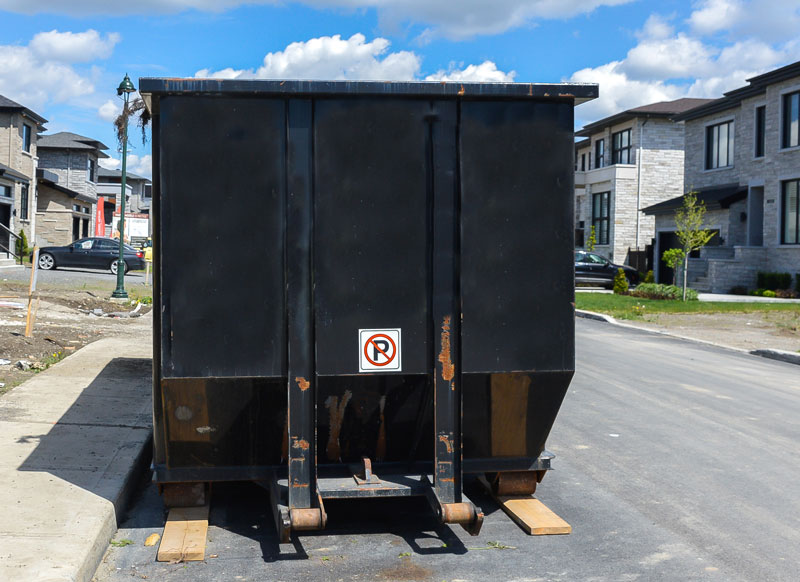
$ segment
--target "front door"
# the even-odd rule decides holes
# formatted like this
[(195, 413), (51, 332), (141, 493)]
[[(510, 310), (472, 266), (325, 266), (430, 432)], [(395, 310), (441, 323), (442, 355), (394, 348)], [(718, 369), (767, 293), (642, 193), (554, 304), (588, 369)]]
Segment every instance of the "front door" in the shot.
[(0, 223), (4, 228), (0, 228), (0, 244), (4, 249), (13, 250), (10, 245), (11, 243), (11, 238), (7, 229), (10, 229), (11, 210), (11, 205), (9, 204), (0, 203)]

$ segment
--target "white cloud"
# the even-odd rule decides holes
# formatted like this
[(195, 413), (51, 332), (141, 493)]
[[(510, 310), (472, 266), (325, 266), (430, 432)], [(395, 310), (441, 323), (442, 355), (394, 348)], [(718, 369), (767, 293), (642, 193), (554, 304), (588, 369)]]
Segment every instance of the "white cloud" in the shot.
[[(600, 97), (580, 107), (577, 112), (581, 122), (590, 122), (640, 105), (683, 97), (719, 98), (726, 92), (745, 85), (748, 78), (797, 60), (800, 56), (800, 43), (795, 39), (783, 43), (773, 40), (767, 42), (755, 37), (740, 38), (729, 44), (713, 44), (691, 32), (675, 32), (669, 21), (657, 15), (652, 15), (636, 35), (640, 42), (627, 53), (625, 58), (595, 67), (582, 69), (572, 74), (568, 80), (574, 82), (600, 83)], [(702, 3), (689, 20), (694, 32), (707, 21), (704, 31), (711, 31), (711, 16), (699, 13), (715, 8), (721, 10), (720, 17), (732, 23), (738, 4), (735, 0), (709, 0)]]
[(116, 44), (120, 41), (120, 35), (116, 33), (107, 34), (104, 39), (96, 30), (90, 29), (84, 32), (75, 33), (71, 32), (60, 32), (56, 30), (36, 34), (29, 45), (30, 50), (40, 59), (44, 61), (52, 61), (68, 63), (83, 63), (110, 57)]
[(94, 87), (91, 77), (81, 73), (69, 65), (55, 61), (42, 60), (26, 46), (0, 46), (0, 93), (35, 110), (39, 109), (52, 102), (59, 103), (68, 102), (93, 93)]
[[(152, 158), (150, 154), (139, 156), (135, 154), (128, 154), (127, 159), (126, 171), (150, 179), (152, 176)], [(99, 164), (104, 168), (113, 170), (120, 169), (121, 163), (120, 159), (110, 157), (99, 160)]]
[(569, 82), (584, 83), (600, 83), (600, 97), (581, 106), (576, 111), (576, 115), (586, 123), (597, 120), (640, 105), (662, 101), (672, 100), (683, 96), (686, 89), (660, 81), (644, 81), (631, 79), (620, 69), (625, 62), (616, 61), (594, 68), (586, 68), (576, 72), (569, 78)]
[(642, 30), (638, 32), (636, 36), (639, 38), (662, 39), (668, 38), (674, 34), (674, 28), (670, 23), (670, 19), (656, 13), (650, 15), (644, 25)]
[[(389, 52), (390, 41), (379, 37), (367, 43), (363, 34), (355, 34), (345, 41), (338, 35), (316, 38), (303, 42), (290, 43), (284, 50), (266, 54), (259, 69), (240, 69), (226, 68), (215, 71), (203, 68), (194, 75), (199, 78), (240, 79), (260, 78), (268, 79), (392, 80), (399, 81), (419, 79), (421, 57), (410, 51)], [(460, 69), (453, 62), (448, 70), (441, 70), (426, 77), (426, 81), (511, 82), (517, 73), (500, 71), (494, 62), (488, 60), (478, 65), (471, 64)]]
[(743, 35), (750, 36), (767, 43), (789, 41), (797, 38), (800, 27), (800, 0), (701, 0), (690, 16), (688, 22), (693, 32), (698, 35), (710, 35), (721, 34), (737, 39)]
[(123, 107), (113, 100), (109, 99), (99, 107), (97, 112), (99, 117), (104, 121), (113, 123), (116, 118), (120, 115)]
[(627, 57), (620, 65), (620, 70), (635, 79), (667, 79), (682, 78), (708, 74), (714, 65), (713, 60), (714, 55), (717, 51), (696, 38), (692, 38), (683, 33), (679, 33), (675, 36), (668, 38), (645, 38), (636, 46), (628, 52)]
[(91, 29), (84, 32), (62, 32), (55, 30), (36, 34), (27, 45), (0, 45), (0, 93), (35, 110), (53, 103), (72, 103), (85, 106), (95, 91), (95, 81), (101, 73), (97, 67), (80, 65), (95, 60), (109, 57), (120, 38), (115, 32), (104, 36)]
[[(431, 33), (458, 39), (481, 34), (496, 34), (543, 19), (560, 19), (588, 13), (601, 6), (613, 6), (627, 3), (633, 0), (495, 0), (491, 2), (483, 0), (336, 0), (294, 0), (299, 3), (319, 8), (371, 8), (376, 10), (382, 23), (391, 28), (403, 23), (418, 23), (432, 27)], [(101, 14), (105, 15), (175, 13), (191, 9), (204, 11), (219, 12), (247, 4), (279, 4), (281, 0), (139, 0), (135, 2), (110, 2), (106, 0), (37, 0), (0, 0), (0, 10), (29, 14), (48, 13), (79, 15)]]
[(228, 68), (217, 71), (199, 70), (194, 76), (226, 79), (239, 78), (295, 79), (370, 80), (411, 80), (419, 73), (420, 59), (413, 52), (404, 51), (387, 53), (390, 42), (383, 38), (377, 38), (367, 43), (363, 34), (355, 34), (345, 41), (338, 35), (315, 38), (304, 42), (293, 42), (282, 51), (266, 54), (259, 69), (234, 69)]
[(712, 34), (719, 31), (731, 29), (735, 24), (739, 23), (744, 15), (743, 6), (741, 0), (703, 0), (699, 5), (698, 10), (693, 11), (689, 18), (689, 22), (695, 32), (699, 34)]
[(494, 62), (488, 60), (478, 65), (469, 65), (465, 68), (461, 69), (457, 69), (453, 63), (447, 71), (441, 70), (434, 74), (428, 76), (424, 79), (427, 81), (453, 81), (476, 82), (512, 82), (516, 74), (514, 71), (506, 72), (499, 70)]

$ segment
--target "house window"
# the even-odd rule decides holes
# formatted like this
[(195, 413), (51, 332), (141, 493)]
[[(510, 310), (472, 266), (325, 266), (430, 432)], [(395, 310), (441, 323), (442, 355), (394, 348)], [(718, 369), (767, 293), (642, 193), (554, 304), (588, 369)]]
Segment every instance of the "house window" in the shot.
[(96, 161), (90, 157), (89, 157), (87, 161), (87, 180), (92, 182), (96, 182), (96, 176), (97, 168)]
[(29, 212), (29, 186), (24, 184), (21, 186), (20, 209), (20, 220), (28, 220)]
[(782, 120), (782, 148), (794, 147), (800, 145), (800, 91), (783, 95)]
[[(146, 184), (144, 185), (143, 194), (144, 198), (151, 198), (152, 194), (152, 185), (150, 184)], [(585, 166), (585, 154), (583, 154), (582, 157), (582, 166)]]
[(800, 189), (800, 180), (784, 181), (782, 185), (781, 208), (781, 244), (800, 244), (800, 211), (799, 207)]
[(31, 138), (32, 130), (31, 126), (27, 125), (28, 124), (23, 124), (22, 132), (23, 148), (24, 151), (30, 153), (31, 149)]
[(592, 220), (592, 224), (595, 230), (595, 236), (599, 245), (605, 245), (609, 244), (609, 219), (610, 213), (609, 202), (610, 192), (598, 193), (593, 195)]
[(722, 123), (710, 126), (706, 128), (706, 161), (705, 166), (706, 170), (727, 167), (733, 165), (733, 150), (734, 144), (733, 121), (729, 121)]
[(586, 171), (586, 153), (582, 153), (581, 155), (580, 170), (581, 171)]
[(631, 130), (628, 129), (623, 131), (617, 132), (612, 135), (612, 164), (631, 164)]
[(765, 129), (765, 118), (766, 106), (760, 106), (755, 109), (755, 157), (758, 158), (764, 157), (765, 153), (766, 134)]
[(604, 139), (600, 139), (595, 142), (595, 168), (600, 168), (605, 166), (605, 156)]
[(12, 194), (12, 190), (10, 186), (0, 185), (0, 196), (3, 197), (7, 198), (11, 198)]

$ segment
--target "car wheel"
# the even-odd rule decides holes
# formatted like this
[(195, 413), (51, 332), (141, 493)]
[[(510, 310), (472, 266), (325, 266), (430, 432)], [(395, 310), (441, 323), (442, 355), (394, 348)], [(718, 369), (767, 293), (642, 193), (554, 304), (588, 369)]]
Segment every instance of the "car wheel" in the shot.
[(56, 268), (56, 264), (54, 258), (50, 253), (44, 253), (38, 256), (38, 268), (45, 270), (52, 270)]
[[(114, 259), (110, 264), (109, 268), (112, 274), (116, 275), (118, 272), (118, 260)], [(124, 273), (126, 273), (130, 270), (127, 264), (124, 260), (122, 261), (124, 268)]]

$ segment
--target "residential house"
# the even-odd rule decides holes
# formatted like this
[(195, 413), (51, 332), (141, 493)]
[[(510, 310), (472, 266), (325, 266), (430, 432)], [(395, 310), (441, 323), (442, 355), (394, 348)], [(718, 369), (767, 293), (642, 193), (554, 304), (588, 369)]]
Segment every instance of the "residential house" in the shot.
[(37, 143), (39, 133), (44, 130), (45, 119), (26, 107), (0, 95), (0, 226), (0, 253), (6, 257), (10, 256), (3, 249), (14, 251), (14, 239), (8, 231), (18, 234), (22, 229), (29, 241), (35, 240), (35, 212), (37, 195), (36, 176), (38, 160)]
[(38, 227), (36, 239), (38, 246), (53, 245), (64, 245), (84, 236), (93, 236), (97, 201), (98, 159), (108, 157), (103, 151), (108, 147), (96, 140), (68, 132), (61, 132), (56, 134), (39, 136), (39, 167), (44, 171), (40, 174), (37, 213)]
[(652, 257), (647, 261), (632, 261), (635, 253), (640, 260), (651, 243), (655, 232), (654, 220), (639, 209), (683, 194), (684, 154), (684, 127), (672, 119), (674, 115), (706, 103), (710, 100), (684, 98), (678, 100), (655, 103), (627, 110), (587, 125), (575, 134), (586, 139), (576, 142), (576, 246), (584, 247), (594, 226), (596, 252), (609, 258), (612, 262), (632, 264), (641, 271), (652, 267)]
[[(689, 285), (699, 290), (726, 293), (736, 286), (756, 287), (757, 271), (800, 273), (800, 62), (748, 79), (747, 85), (727, 93), (721, 98), (675, 116), (674, 120), (686, 124), (685, 181), (686, 191), (695, 191), (707, 207), (706, 226), (716, 232), (716, 246), (705, 247), (690, 262)], [(673, 245), (675, 228), (674, 213), (683, 203), (681, 197), (645, 209), (656, 221), (658, 254)]]
[[(142, 223), (147, 235), (151, 234), (150, 217), (150, 210), (152, 195), (152, 185), (149, 179), (126, 171), (126, 220), (131, 218)], [(121, 171), (108, 169), (101, 167), (98, 173), (98, 195), (103, 199), (105, 232), (108, 237), (115, 231), (114, 217), (115, 213), (118, 221), (120, 207)], [(132, 238), (142, 238), (137, 235)]]

